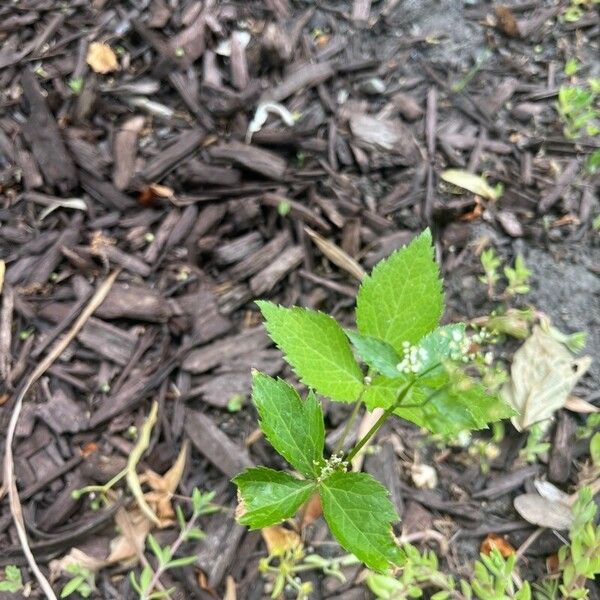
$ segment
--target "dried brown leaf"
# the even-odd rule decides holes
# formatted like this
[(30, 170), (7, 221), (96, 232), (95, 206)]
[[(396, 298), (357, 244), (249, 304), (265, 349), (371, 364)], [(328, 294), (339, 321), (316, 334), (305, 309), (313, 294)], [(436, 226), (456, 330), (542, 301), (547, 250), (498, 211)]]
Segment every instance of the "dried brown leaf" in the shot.
[(482, 542), (480, 548), (481, 553), (488, 555), (495, 549), (499, 551), (504, 558), (507, 558), (511, 555), (515, 554), (515, 549), (508, 543), (504, 537), (490, 532)]
[(278, 525), (274, 526), (262, 528), (261, 533), (267, 547), (269, 555), (278, 556), (283, 555), (286, 551), (295, 549), (302, 543), (297, 533)]
[(571, 391), (579, 379), (588, 370), (592, 358), (585, 356), (576, 360), (565, 346), (539, 327), (534, 327), (532, 334), (517, 351), (514, 356), (511, 368), (511, 379), (502, 387), (501, 396), (520, 414), (511, 420), (519, 431), (527, 429), (530, 425), (551, 418), (558, 409), (563, 408)]
[(97, 42), (93, 42), (89, 47), (86, 60), (87, 64), (91, 67), (94, 72), (101, 74), (107, 74), (119, 70), (119, 65), (116, 54), (114, 52), (108, 44)]

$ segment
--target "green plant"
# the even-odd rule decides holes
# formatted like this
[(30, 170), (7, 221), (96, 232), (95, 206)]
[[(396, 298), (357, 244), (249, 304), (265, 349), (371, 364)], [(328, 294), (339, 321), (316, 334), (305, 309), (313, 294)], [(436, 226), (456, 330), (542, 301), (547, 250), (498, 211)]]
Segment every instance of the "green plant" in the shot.
[(488, 294), (491, 298), (494, 294), (495, 287), (500, 278), (498, 270), (501, 265), (501, 259), (498, 257), (494, 248), (484, 249), (481, 254), (480, 259), (485, 275), (479, 279), (488, 286)]
[(586, 579), (592, 579), (600, 573), (600, 526), (594, 526), (594, 518), (597, 511), (597, 507), (594, 501), (591, 489), (586, 487), (581, 490), (573, 507), (573, 524), (569, 533), (570, 544), (562, 546), (558, 553), (559, 563), (559, 568), (562, 574), (559, 590), (563, 599), (579, 599), (588, 597), (588, 591), (585, 586)]
[(72, 577), (63, 587), (61, 591), (60, 597), (65, 598), (76, 592), (84, 598), (88, 598), (92, 593), (95, 588), (95, 573), (84, 566), (76, 563), (74, 563), (69, 565), (66, 569)]
[(549, 451), (551, 447), (550, 442), (544, 442), (543, 440), (547, 432), (547, 424), (543, 422), (534, 424), (529, 427), (527, 440), (524, 448), (519, 452), (522, 459), (529, 463), (533, 463), (537, 462), (539, 456)]
[(22, 577), (20, 569), (14, 565), (7, 565), (4, 569), (4, 578), (0, 582), (0, 592), (18, 593), (23, 587)]
[(581, 66), (578, 60), (574, 58), (571, 58), (566, 61), (564, 68), (564, 74), (570, 77), (574, 75), (580, 70)]
[[(363, 281), (358, 293), (356, 312), (357, 331), (344, 330), (333, 318), (323, 313), (298, 307), (286, 308), (264, 301), (257, 303), (266, 321), (267, 330), (302, 382), (311, 389), (303, 401), (294, 387), (282, 380), (253, 372), (252, 399), (259, 413), (261, 429), (275, 450), (295, 469), (300, 476), (264, 467), (251, 468), (234, 478), (240, 497), (239, 522), (252, 528), (263, 528), (293, 517), (301, 506), (317, 493), (320, 497), (324, 516), (338, 543), (375, 571), (385, 571), (392, 565), (402, 563), (402, 554), (392, 535), (392, 524), (398, 518), (384, 487), (368, 474), (348, 471), (353, 459), (366, 445), (389, 417), (396, 415), (438, 434), (449, 434), (484, 428), (490, 423), (515, 414), (510, 408), (487, 390), (481, 381), (468, 372), (477, 355), (463, 324), (437, 326), (444, 309), (442, 286), (433, 256), (430, 231), (426, 230), (410, 244), (379, 263)], [(363, 401), (369, 410), (382, 409), (381, 417), (347, 454), (339, 451), (326, 458), (324, 454), (325, 428), (322, 407), (314, 392), (336, 401), (355, 403), (354, 416)]]
[(195, 525), (200, 516), (216, 512), (220, 509), (212, 503), (214, 492), (204, 493), (194, 488), (192, 495), (192, 514), (187, 522), (180, 506), (176, 506), (176, 513), (180, 531), (178, 537), (171, 545), (161, 546), (153, 535), (149, 534), (147, 538), (148, 546), (156, 558), (158, 567), (155, 572), (148, 563), (142, 570), (138, 580), (134, 572), (130, 572), (130, 580), (132, 586), (139, 596), (140, 600), (153, 600), (167, 597), (175, 590), (171, 589), (156, 589), (163, 574), (168, 570), (182, 567), (194, 564), (197, 560), (197, 556), (186, 556), (174, 558), (181, 545), (186, 541), (204, 538), (204, 533)]
[(422, 553), (412, 546), (406, 544), (403, 548), (404, 556), (404, 563), (401, 574), (397, 577), (372, 573), (367, 578), (367, 584), (378, 600), (403, 600), (407, 598), (420, 598), (426, 589), (438, 590), (429, 597), (433, 600), (470, 600), (474, 598), (481, 600), (531, 600), (531, 589), (528, 583), (518, 586), (514, 583), (513, 574), (516, 561), (514, 554), (505, 560), (497, 549), (493, 549), (490, 555), (480, 554), (480, 560), (475, 563), (473, 576), (470, 582), (461, 579), (458, 585), (454, 578), (440, 571), (436, 555), (430, 551)]
[(557, 109), (564, 123), (564, 133), (567, 138), (574, 138), (584, 135), (594, 136), (600, 133), (600, 129), (595, 121), (600, 115), (596, 105), (597, 104), (598, 94), (592, 87), (568, 86), (563, 86), (559, 89)]
[(523, 295), (529, 293), (530, 289), (529, 284), (529, 280), (531, 272), (526, 266), (522, 256), (518, 255), (515, 260), (514, 267), (504, 267), (504, 275), (508, 281), (508, 285), (504, 294), (510, 297), (517, 295)]
[(296, 600), (308, 600), (313, 590), (311, 581), (302, 581), (299, 575), (310, 570), (320, 570), (325, 576), (333, 576), (342, 582), (346, 581), (341, 568), (357, 564), (357, 559), (352, 554), (333, 558), (325, 558), (317, 554), (306, 554), (302, 544), (298, 543), (281, 550), (276, 550), (260, 561), (258, 570), (270, 580), (271, 598), (277, 598), (282, 595), (286, 588), (296, 594)]
[[(503, 293), (504, 297), (510, 298), (516, 295), (523, 295), (529, 293), (529, 280), (531, 273), (526, 266), (523, 258), (519, 255), (515, 258), (514, 267), (504, 266), (503, 273), (507, 281), (507, 285)], [(488, 286), (488, 297), (493, 298), (496, 293), (496, 286), (500, 280), (499, 270), (502, 264), (501, 260), (492, 247), (483, 251), (480, 257), (481, 264), (484, 270), (484, 275), (479, 279)]]

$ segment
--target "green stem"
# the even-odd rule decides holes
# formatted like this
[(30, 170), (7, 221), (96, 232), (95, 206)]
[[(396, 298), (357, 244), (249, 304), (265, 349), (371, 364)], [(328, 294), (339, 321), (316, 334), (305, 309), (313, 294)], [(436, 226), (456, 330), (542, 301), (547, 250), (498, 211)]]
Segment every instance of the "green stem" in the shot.
[(415, 379), (406, 386), (399, 394), (395, 402), (387, 408), (371, 428), (361, 439), (350, 452), (345, 459), (347, 462), (351, 462), (353, 458), (357, 455), (384, 423), (407, 395), (411, 388), (417, 380)]
[[(345, 461), (350, 462), (357, 455), (394, 411), (395, 409), (399, 407), (406, 396), (415, 383), (417, 383), (421, 378), (439, 367), (442, 363), (437, 363), (424, 371), (416, 378), (407, 384), (399, 393), (394, 403), (388, 407), (371, 428), (355, 446), (350, 452), (345, 459)], [(426, 403), (437, 393), (436, 391), (423, 405)]]

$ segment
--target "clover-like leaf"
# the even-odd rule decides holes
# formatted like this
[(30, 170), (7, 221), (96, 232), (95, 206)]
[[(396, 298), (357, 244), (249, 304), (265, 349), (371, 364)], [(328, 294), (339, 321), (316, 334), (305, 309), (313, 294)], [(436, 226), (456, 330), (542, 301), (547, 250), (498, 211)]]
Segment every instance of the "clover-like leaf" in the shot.
[(302, 504), (307, 501), (315, 489), (316, 485), (314, 481), (298, 479), (287, 473), (263, 467), (248, 469), (233, 479), (233, 483), (237, 485), (241, 502), (238, 520), (241, 524), (246, 525), (253, 529), (274, 525), (294, 516)]
[(346, 334), (350, 340), (360, 358), (370, 367), (378, 373), (385, 375), (389, 377), (394, 377), (398, 375), (397, 366), (401, 359), (399, 355), (393, 347), (387, 343), (376, 338), (358, 333), (350, 330), (346, 330)]
[(400, 551), (393, 538), (391, 523), (399, 519), (389, 498), (387, 490), (371, 476), (365, 473), (354, 473), (336, 472), (323, 481), (320, 486), (320, 492), (324, 516), (332, 532), (342, 547), (356, 556), (370, 568), (376, 571), (385, 571), (400, 558)]
[(339, 401), (353, 401), (357, 399), (363, 387), (363, 373), (353, 357), (350, 345), (343, 330), (335, 319), (323, 313), (299, 307), (285, 308), (266, 301), (256, 302), (266, 320), (266, 327), (269, 334), (284, 354), (286, 359), (296, 372), (302, 382), (315, 389), (319, 393)]
[(309, 393), (307, 399), (303, 401), (294, 387), (279, 379), (275, 379), (259, 372), (253, 372), (252, 397), (260, 417), (260, 427), (275, 450), (301, 473), (308, 477), (316, 477), (323, 462), (324, 436), (324, 424), (321, 406), (313, 393)]
[(359, 332), (387, 342), (399, 353), (402, 349), (402, 343), (406, 341), (414, 344), (436, 327), (443, 312), (443, 293), (437, 265), (434, 261), (430, 230), (426, 230), (409, 244), (375, 266), (371, 274), (364, 279), (360, 287), (357, 298), (356, 319)]

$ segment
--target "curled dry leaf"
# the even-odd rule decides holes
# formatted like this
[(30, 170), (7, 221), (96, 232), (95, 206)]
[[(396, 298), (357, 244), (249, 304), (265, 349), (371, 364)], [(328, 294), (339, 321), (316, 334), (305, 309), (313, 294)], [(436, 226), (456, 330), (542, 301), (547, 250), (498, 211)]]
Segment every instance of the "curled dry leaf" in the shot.
[(515, 553), (515, 550), (510, 543), (507, 542), (505, 538), (497, 534), (491, 533), (490, 532), (482, 542), (480, 548), (481, 553), (488, 555), (495, 549), (499, 551), (504, 558), (507, 558)]
[(600, 412), (600, 408), (594, 405), (587, 401), (572, 395), (570, 395), (567, 399), (565, 403), (564, 408), (572, 412), (583, 414), (588, 414)]
[(471, 192), (481, 197), (491, 200), (497, 200), (499, 196), (498, 191), (489, 185), (482, 176), (478, 176), (465, 170), (455, 169), (446, 169), (441, 174), (441, 178), (445, 181), (453, 185)]
[(501, 391), (502, 398), (520, 414), (511, 420), (520, 432), (538, 422), (551, 418), (558, 409), (563, 408), (571, 391), (579, 379), (588, 370), (592, 358), (587, 355), (576, 360), (565, 346), (536, 325), (532, 334), (517, 351), (514, 356), (511, 368), (511, 380), (504, 385)]
[(175, 513), (171, 503), (172, 497), (178, 486), (184, 471), (189, 445), (189, 443), (186, 439), (174, 464), (165, 474), (161, 476), (151, 470), (147, 470), (140, 478), (140, 482), (149, 486), (152, 490), (144, 494), (145, 500), (157, 516), (159, 520), (159, 528), (163, 528), (168, 526), (174, 522)]
[(94, 573), (96, 573), (109, 564), (108, 560), (99, 559), (89, 555), (78, 548), (74, 547), (64, 556), (60, 559), (51, 560), (49, 564), (50, 572), (50, 581), (56, 581), (63, 573), (69, 573), (69, 568), (75, 565), (85, 568)]
[(119, 64), (116, 55), (109, 45), (104, 43), (94, 42), (89, 47), (86, 60), (87, 64), (91, 67), (94, 72), (101, 74), (106, 74), (119, 70)]
[(262, 528), (261, 530), (261, 534), (266, 544), (269, 555), (276, 556), (282, 556), (287, 550), (292, 550), (300, 546), (301, 542), (299, 535), (295, 532), (278, 525)]
[(564, 504), (569, 504), (570, 496), (548, 481), (536, 479), (534, 482), (535, 487), (540, 496), (550, 501), (563, 503)]
[(300, 526), (301, 530), (308, 526), (321, 516), (322, 512), (322, 508), (321, 501), (319, 494), (314, 494), (306, 503), (303, 508), (301, 514), (301, 522)]
[(570, 528), (573, 520), (572, 512), (570, 507), (562, 502), (545, 498), (535, 493), (519, 495), (514, 500), (514, 506), (520, 516), (530, 523), (538, 526), (561, 530), (566, 530)]

